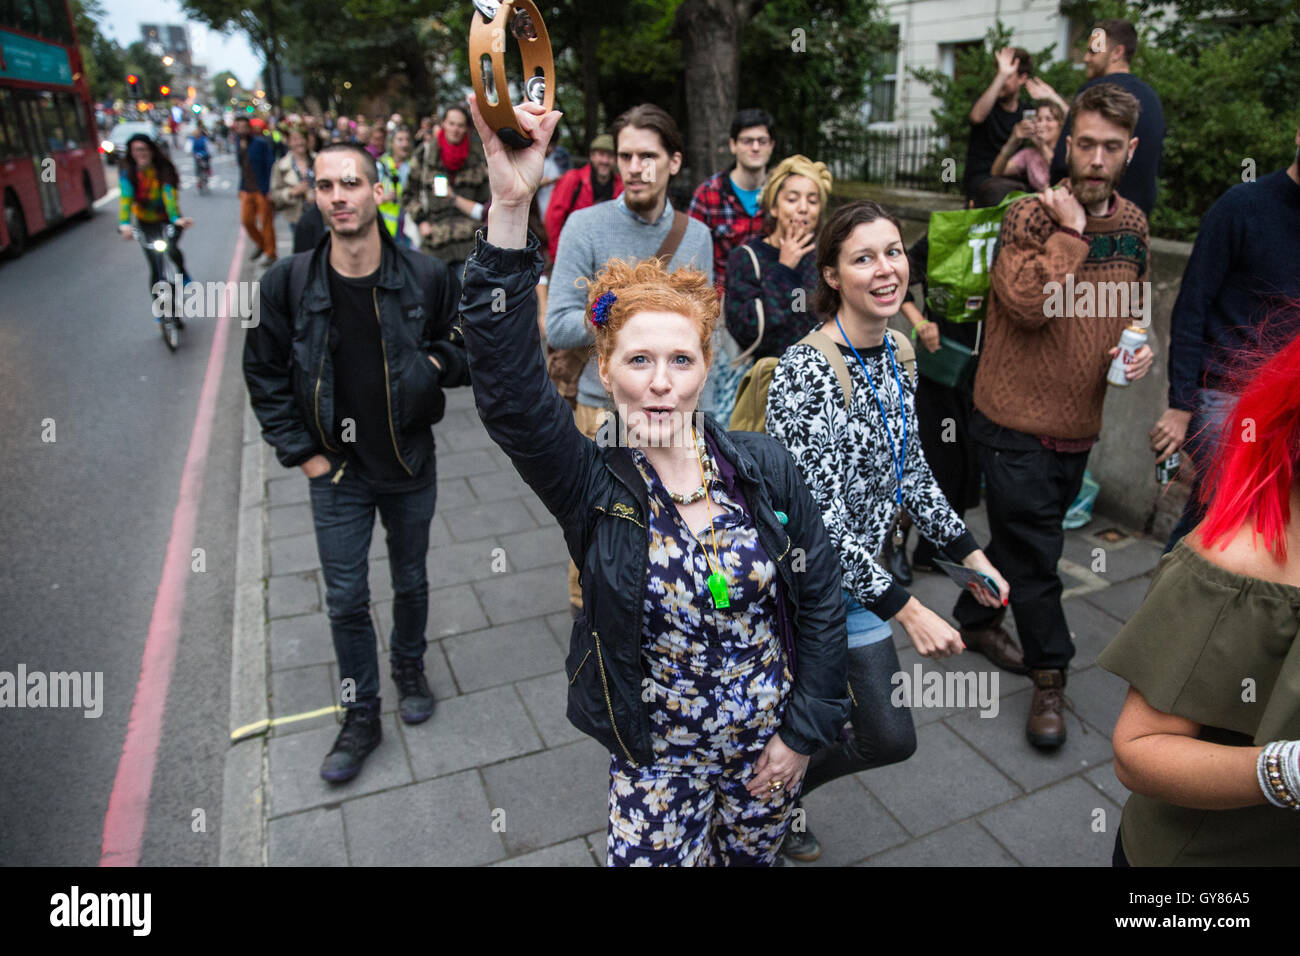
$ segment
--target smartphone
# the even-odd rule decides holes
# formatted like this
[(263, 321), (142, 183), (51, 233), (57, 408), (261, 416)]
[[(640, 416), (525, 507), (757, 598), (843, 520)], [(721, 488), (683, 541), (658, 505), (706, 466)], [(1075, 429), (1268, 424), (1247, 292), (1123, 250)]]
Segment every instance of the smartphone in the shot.
[(1036, 119), (1036, 108), (1026, 108), (1023, 114), (1023, 119), (1032, 120)]
[(435, 197), (444, 198), (448, 196), (450, 191), (448, 178), (443, 175), (438, 175), (434, 177), (433, 184)]
[(1001, 603), (1001, 595), (997, 583), (988, 575), (953, 562), (949, 562), (941, 559), (935, 559), (934, 563), (942, 570), (960, 587), (964, 589), (975, 587), (982, 588), (997, 601)]

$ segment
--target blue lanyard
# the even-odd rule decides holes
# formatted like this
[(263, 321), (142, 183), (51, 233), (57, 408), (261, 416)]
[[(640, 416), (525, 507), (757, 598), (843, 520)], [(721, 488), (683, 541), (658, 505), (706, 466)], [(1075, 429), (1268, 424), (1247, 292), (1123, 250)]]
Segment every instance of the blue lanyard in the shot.
[(904, 406), (902, 385), (897, 364), (895, 360), (893, 347), (886, 329), (884, 342), (896, 382), (900, 401), (900, 411), (903, 425), (901, 455), (898, 451), (882, 400), (866, 363), (848, 338), (843, 329), (837, 313), (836, 318), (837, 328), (862, 367), (871, 387), (881, 414), (888, 438), (895, 471), (896, 483), (895, 500), (898, 505), (902, 505), (901, 483), (903, 479), (908, 435), (906, 410)]

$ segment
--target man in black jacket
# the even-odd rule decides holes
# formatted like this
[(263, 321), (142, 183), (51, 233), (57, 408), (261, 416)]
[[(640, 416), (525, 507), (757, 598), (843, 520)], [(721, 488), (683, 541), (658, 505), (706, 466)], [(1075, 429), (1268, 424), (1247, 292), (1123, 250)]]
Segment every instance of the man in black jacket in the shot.
[(261, 323), (248, 331), (244, 354), (244, 377), (265, 438), (285, 467), (300, 466), (307, 476), (345, 711), (343, 727), (320, 772), (330, 783), (352, 779), (381, 738), (378, 662), (369, 605), (368, 556), (376, 509), (386, 529), (394, 596), (390, 667), (400, 695), (400, 715), (406, 723), (420, 723), (433, 714), (434, 700), (423, 672), (428, 589), (425, 562), (436, 491), (432, 424), (441, 419), (445, 402), (441, 388), (468, 384), (468, 368), (457, 319), (459, 283), (442, 262), (396, 246), (377, 220), (382, 189), (374, 161), (360, 146), (336, 143), (322, 150), (315, 159), (316, 201), (330, 231), (313, 252), (304, 252), (266, 271), (261, 284)]

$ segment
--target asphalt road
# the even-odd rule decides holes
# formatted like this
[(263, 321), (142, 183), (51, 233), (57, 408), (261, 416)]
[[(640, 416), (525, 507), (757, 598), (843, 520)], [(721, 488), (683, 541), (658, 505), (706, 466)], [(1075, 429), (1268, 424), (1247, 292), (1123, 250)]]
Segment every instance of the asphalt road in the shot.
[[(89, 222), (70, 224), (35, 241), (24, 256), (0, 266), (0, 670), (103, 672), (102, 716), (92, 718), (70, 709), (0, 708), (0, 863), (11, 865), (97, 865), (105, 819), (127, 728), (216, 323), (212, 318), (188, 320), (179, 352), (167, 352), (151, 315), (146, 265), (139, 247), (116, 236), (117, 204), (113, 199)], [(144, 865), (211, 865), (217, 863), (222, 771), (228, 732), (231, 619), (242, 416), (246, 398), (238, 362), (244, 334), (234, 319), (220, 365), (220, 384), (192, 545), (205, 551), (206, 571), (186, 574), (180, 641), (170, 682), (140, 861)], [(232, 157), (216, 156), (212, 191), (203, 197), (192, 187), (188, 156), (178, 155), (182, 169), (181, 211), (197, 220), (181, 241), (190, 273), (196, 280), (226, 280), (239, 232)], [(195, 831), (200, 809), (205, 830)]]

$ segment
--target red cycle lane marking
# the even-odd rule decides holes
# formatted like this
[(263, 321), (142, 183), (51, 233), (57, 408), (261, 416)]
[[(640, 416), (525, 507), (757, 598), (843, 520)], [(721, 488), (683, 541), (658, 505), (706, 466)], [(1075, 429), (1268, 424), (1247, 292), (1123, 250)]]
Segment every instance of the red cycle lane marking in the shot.
[(177, 650), (196, 523), (230, 323), (229, 299), (235, 292), (246, 244), (245, 233), (240, 229), (228, 273), (227, 296), (223, 297), (213, 336), (168, 541), (126, 734), (104, 822), (100, 866), (135, 866), (139, 863), (168, 691)]

